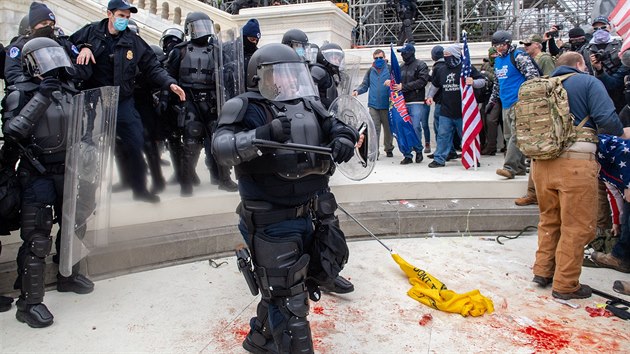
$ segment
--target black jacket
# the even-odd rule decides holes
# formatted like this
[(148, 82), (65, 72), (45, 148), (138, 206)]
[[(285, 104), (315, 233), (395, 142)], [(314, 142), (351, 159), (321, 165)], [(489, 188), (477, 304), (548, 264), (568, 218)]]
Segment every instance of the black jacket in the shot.
[[(136, 73), (140, 72), (157, 87), (168, 89), (171, 84), (178, 84), (161, 65), (152, 49), (141, 37), (127, 29), (121, 33), (113, 54), (113, 81), (108, 85), (120, 86), (120, 100), (133, 96)], [(88, 24), (70, 36), (70, 40), (81, 48), (88, 46), (96, 58), (107, 48), (105, 38), (110, 35), (108, 31), (108, 18), (98, 22)], [(85, 89), (98, 87), (91, 78), (86, 83)]]
[(408, 64), (406, 63), (401, 66), (401, 77), (402, 89), (406, 103), (419, 102), (423, 102), (425, 99), (425, 87), (430, 80), (429, 69), (427, 65), (423, 60), (415, 59), (412, 63)]

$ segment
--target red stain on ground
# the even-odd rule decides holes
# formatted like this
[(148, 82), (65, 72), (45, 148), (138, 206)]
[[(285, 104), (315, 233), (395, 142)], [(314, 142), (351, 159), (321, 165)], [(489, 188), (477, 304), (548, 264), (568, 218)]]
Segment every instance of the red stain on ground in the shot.
[(431, 314), (424, 314), (419, 321), (419, 323), (421, 326), (425, 326), (432, 321), (433, 318)]
[(531, 345), (532, 343), (537, 350), (545, 350), (558, 351), (565, 348), (569, 345), (570, 341), (566, 338), (566, 334), (560, 331), (548, 330), (542, 330), (531, 326), (527, 326), (519, 329), (519, 331), (526, 334), (530, 339)]
[(320, 315), (324, 315), (324, 308), (321, 306), (315, 306), (313, 309), (313, 313), (316, 314)]
[(610, 317), (614, 316), (612, 312), (604, 308), (593, 308), (595, 307), (586, 306), (585, 308), (586, 312), (588, 312), (591, 318), (592, 317)]
[(234, 335), (242, 340), (244, 340), (247, 335), (248, 335), (250, 330), (249, 326), (246, 327), (248, 328), (237, 328), (233, 330), (233, 333)]

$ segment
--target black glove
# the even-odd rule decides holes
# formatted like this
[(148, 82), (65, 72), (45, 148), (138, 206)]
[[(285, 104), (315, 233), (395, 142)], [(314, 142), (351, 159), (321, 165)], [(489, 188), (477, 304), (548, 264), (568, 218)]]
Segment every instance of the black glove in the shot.
[(355, 144), (347, 138), (343, 137), (339, 137), (334, 140), (332, 144), (332, 153), (333, 161), (337, 163), (347, 162), (353, 157)]
[(269, 123), (256, 129), (256, 138), (260, 139), (276, 141), (277, 142), (285, 142), (291, 138), (291, 123), (288, 117), (284, 116), (280, 116)]
[(39, 92), (44, 96), (48, 98), (50, 98), (52, 94), (53, 91), (59, 91), (61, 88), (61, 83), (58, 79), (51, 77), (47, 77), (40, 83)]
[(486, 104), (485, 111), (486, 114), (488, 114), (492, 111), (496, 104), (492, 102), (488, 102), (490, 103)]

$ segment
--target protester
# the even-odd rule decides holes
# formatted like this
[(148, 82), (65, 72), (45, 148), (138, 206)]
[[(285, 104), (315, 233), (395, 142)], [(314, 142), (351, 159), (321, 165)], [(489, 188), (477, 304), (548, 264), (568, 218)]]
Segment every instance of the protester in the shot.
[(261, 36), (261, 32), (258, 20), (256, 19), (249, 19), (245, 24), (242, 29), (243, 44), (244, 66), (244, 72), (243, 74), (246, 78), (248, 64), (251, 57), (255, 52), (258, 48), (257, 46), (260, 40)]
[(377, 137), (379, 144), (381, 140), (381, 127), (382, 125), (384, 150), (387, 157), (393, 157), (393, 152), (394, 148), (393, 141), (393, 137), (390, 129), (388, 116), (389, 104), (389, 87), (385, 83), (390, 77), (390, 72), (391, 68), (387, 61), (384, 50), (376, 49), (373, 53), (373, 63), (366, 73), (361, 84), (351, 94), (355, 96), (368, 92), (368, 108), (376, 129)]
[[(403, 93), (409, 115), (411, 116), (414, 129), (419, 141), (419, 145), (411, 148), (416, 153), (415, 162), (420, 163), (423, 159), (423, 150), (422, 146), (423, 128), (425, 129), (425, 138), (429, 134), (428, 123), (428, 117), (430, 109), (429, 105), (425, 105), (425, 87), (430, 79), (428, 66), (425, 62), (415, 57), (415, 48), (413, 44), (409, 43), (397, 50), (401, 55), (404, 62), (400, 69), (401, 71), (401, 82), (397, 84), (394, 89)], [(409, 164), (413, 162), (411, 152), (405, 154), (401, 164)], [(429, 144), (429, 138), (424, 141)], [(389, 86), (389, 80), (385, 83)]]
[(500, 99), (502, 104), (504, 127), (504, 136), (508, 144), (503, 168), (497, 169), (496, 174), (512, 180), (516, 175), (525, 175), (526, 169), (523, 155), (516, 145), (514, 114), (514, 105), (518, 99), (518, 89), (523, 82), (540, 76), (539, 72), (531, 58), (521, 50), (512, 45), (512, 35), (509, 31), (499, 30), (492, 35), (492, 44), (499, 54), (495, 59), (495, 80), (491, 97), (485, 111), (489, 114)]
[(481, 155), (486, 155), (493, 156), (497, 153), (498, 135), (498, 128), (503, 126), (502, 114), (502, 105), (499, 99), (490, 111), (486, 113), (486, 107), (488, 106), (490, 97), (491, 96), (496, 75), (495, 76), (494, 66), (495, 58), (499, 55), (497, 51), (493, 46), (488, 49), (488, 58), (484, 60), (480, 71), (483, 76), (486, 77), (488, 84), (489, 95), (479, 102), (480, 106), (480, 113), (482, 113), (483, 124), (482, 128), (485, 133), (485, 145), (484, 143), (484, 139), (482, 139), (482, 146)]
[[(442, 88), (442, 102), (440, 110), (440, 120), (436, 151), (434, 155), (434, 160), (428, 165), (430, 168), (443, 167), (445, 166), (447, 158), (453, 147), (453, 133), (454, 131), (461, 136), (462, 132), (461, 76), (462, 66), (462, 54), (460, 44), (455, 44), (445, 47), (443, 52), (446, 69), (437, 73), (432, 80), (432, 87), (427, 96), (427, 104), (433, 104), (432, 98), (437, 88)], [(484, 77), (472, 66), (471, 77), (466, 77), (466, 85), (478, 88), (482, 87), (487, 83)]]
[(581, 54), (570, 52), (562, 55), (557, 61), (558, 68), (552, 73), (552, 77), (573, 73), (577, 74), (565, 79), (562, 84), (567, 93), (569, 108), (576, 126), (583, 120), (588, 118), (583, 128), (578, 133), (578, 140), (572, 145), (558, 158), (546, 160), (533, 159), (533, 173), (540, 213), (538, 232), (539, 243), (533, 268), (534, 282), (543, 287), (553, 284), (552, 297), (563, 299), (589, 298), (593, 292), (590, 287), (579, 282), (584, 247), (595, 237), (598, 164), (594, 161), (597, 141), (596, 131), (618, 136), (623, 135), (623, 129), (610, 98), (606, 94), (604, 87), (597, 79), (582, 73), (587, 69)]

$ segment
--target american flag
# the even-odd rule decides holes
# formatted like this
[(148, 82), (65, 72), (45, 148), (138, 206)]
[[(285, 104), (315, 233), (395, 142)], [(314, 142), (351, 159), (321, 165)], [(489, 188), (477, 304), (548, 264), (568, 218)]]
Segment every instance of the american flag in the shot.
[(466, 31), (462, 32), (463, 45), (461, 79), (462, 112), (463, 122), (462, 155), (461, 160), (464, 167), (468, 169), (474, 165), (475, 169), (480, 157), (480, 140), (479, 135), (482, 128), (482, 123), (477, 102), (474, 95), (473, 87), (465, 84), (465, 79), (471, 75), (471, 64)]
[(623, 43), (622, 47), (619, 52), (620, 56), (625, 50), (630, 49), (630, 1), (625, 1), (623, 0), (618, 2), (618, 3), (609, 16), (610, 21), (615, 27), (617, 34), (623, 38)]

